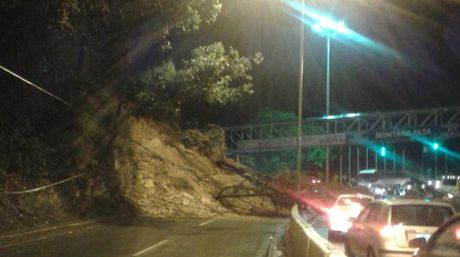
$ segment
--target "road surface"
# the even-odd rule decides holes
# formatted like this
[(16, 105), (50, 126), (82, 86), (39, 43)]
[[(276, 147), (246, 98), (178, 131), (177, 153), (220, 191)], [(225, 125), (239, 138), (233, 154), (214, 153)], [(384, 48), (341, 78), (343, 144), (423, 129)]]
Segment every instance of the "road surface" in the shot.
[(98, 224), (84, 228), (68, 229), (53, 236), (49, 235), (45, 236), (39, 240), (33, 241), (29, 239), (24, 242), (0, 242), (0, 256), (17, 257), (109, 257), (180, 257), (186, 256), (191, 257), (261, 257), (265, 256), (273, 234), (277, 228), (286, 224), (287, 220), (281, 219), (237, 217), (223, 217), (205, 220), (181, 220), (177, 221), (139, 220), (128, 225)]

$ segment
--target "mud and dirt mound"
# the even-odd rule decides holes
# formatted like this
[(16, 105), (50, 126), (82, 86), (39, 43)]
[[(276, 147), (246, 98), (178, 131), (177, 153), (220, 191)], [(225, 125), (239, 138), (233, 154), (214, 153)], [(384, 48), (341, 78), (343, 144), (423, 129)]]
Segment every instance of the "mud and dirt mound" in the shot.
[[(223, 152), (219, 143), (211, 143), (221, 141), (217, 137), (219, 133), (218, 129), (214, 128), (206, 134), (195, 131), (190, 131), (182, 136), (170, 127), (142, 119), (130, 118), (127, 122), (126, 134), (116, 142), (113, 152), (115, 173), (118, 178), (122, 194), (136, 209), (138, 214), (143, 216), (160, 217), (206, 217), (229, 212), (231, 211), (214, 198), (222, 188), (247, 183), (246, 179), (235, 173), (217, 166), (215, 160), (223, 160)], [(272, 204), (270, 199), (260, 197), (256, 200), (251, 198), (236, 206), (246, 206), (237, 210), (238, 213), (252, 214), (276, 212), (276, 207)], [(226, 206), (233, 207), (234, 203)], [(213, 138), (210, 143), (208, 138)], [(187, 146), (180, 142), (185, 142)]]

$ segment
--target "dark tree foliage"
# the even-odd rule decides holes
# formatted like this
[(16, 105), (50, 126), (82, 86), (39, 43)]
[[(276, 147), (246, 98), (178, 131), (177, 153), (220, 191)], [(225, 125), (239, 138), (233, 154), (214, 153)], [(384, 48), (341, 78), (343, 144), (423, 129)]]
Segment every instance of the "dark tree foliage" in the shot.
[(168, 119), (172, 121), (180, 121), (184, 124), (190, 124), (193, 120), (200, 124), (200, 112), (194, 113), (186, 112), (189, 107), (198, 104), (207, 108), (211, 108), (240, 100), (243, 96), (252, 94), (252, 77), (249, 73), (252, 69), (253, 64), (259, 64), (263, 59), (261, 53), (256, 53), (253, 59), (240, 56), (237, 50), (231, 47), (227, 51), (221, 42), (199, 47), (192, 51), (190, 59), (184, 60), (178, 69), (172, 61), (167, 61), (146, 71), (141, 77), (140, 81), (141, 87), (137, 91), (136, 97), (140, 102), (145, 113), (157, 119)]
[(0, 26), (1, 64), (77, 106), (79, 113), (1, 71), (0, 80), (2, 91), (0, 98), (0, 174), (11, 173), (23, 174), (29, 177), (56, 176), (73, 170), (76, 166), (84, 169), (85, 165), (81, 163), (83, 152), (91, 148), (99, 148), (96, 152), (105, 152), (107, 147), (100, 144), (102, 138), (108, 137), (109, 142), (114, 128), (113, 117), (120, 113), (120, 106), (130, 100), (131, 92), (127, 92), (124, 85), (129, 84), (149, 67), (162, 63), (173, 49), (172, 40), (192, 31), (198, 30), (201, 25), (214, 22), (222, 7), (220, 0), (128, 0), (66, 0), (44, 1), (6, 0), (0, 2)]

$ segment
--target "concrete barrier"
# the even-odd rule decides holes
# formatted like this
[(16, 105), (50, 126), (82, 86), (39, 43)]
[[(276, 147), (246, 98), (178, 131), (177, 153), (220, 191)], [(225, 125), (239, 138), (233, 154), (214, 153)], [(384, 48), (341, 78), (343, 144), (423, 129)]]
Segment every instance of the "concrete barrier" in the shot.
[(347, 257), (337, 249), (328, 241), (322, 237), (300, 216), (297, 205), (292, 208), (288, 230), (286, 237), (287, 257)]

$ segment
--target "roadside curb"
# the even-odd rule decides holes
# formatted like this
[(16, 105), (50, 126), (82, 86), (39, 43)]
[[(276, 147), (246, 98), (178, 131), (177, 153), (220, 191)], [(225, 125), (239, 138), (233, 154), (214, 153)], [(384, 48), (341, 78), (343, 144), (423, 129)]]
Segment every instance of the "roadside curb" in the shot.
[(43, 228), (30, 231), (20, 232), (10, 234), (2, 235), (0, 236), (0, 240), (6, 240), (15, 238), (19, 237), (23, 237), (41, 233), (49, 232), (61, 229), (79, 227), (90, 225), (97, 223), (98, 222), (94, 220), (90, 220), (90, 221), (79, 222), (66, 224), (59, 225)]
[(277, 246), (282, 239), (285, 232), (286, 232), (288, 223), (286, 222), (287, 223), (279, 226), (278, 226), (276, 230), (273, 235), (272, 235), (270, 244), (268, 250), (267, 257), (277, 257), (284, 256), (283, 254), (279, 255), (279, 250)]

